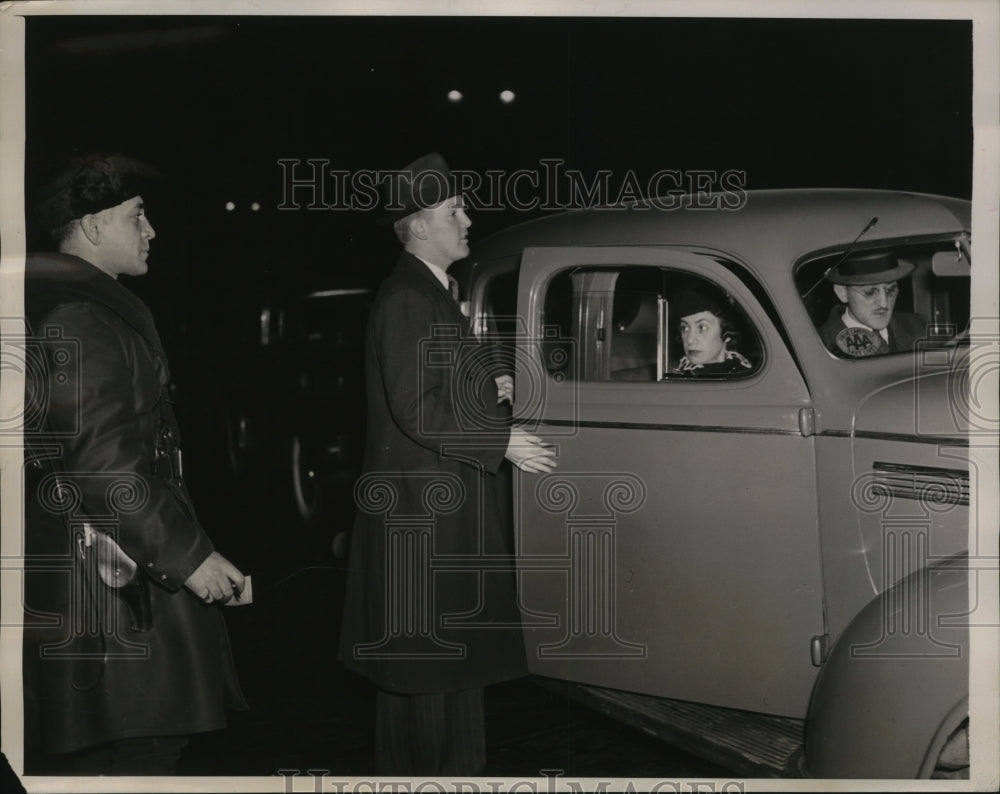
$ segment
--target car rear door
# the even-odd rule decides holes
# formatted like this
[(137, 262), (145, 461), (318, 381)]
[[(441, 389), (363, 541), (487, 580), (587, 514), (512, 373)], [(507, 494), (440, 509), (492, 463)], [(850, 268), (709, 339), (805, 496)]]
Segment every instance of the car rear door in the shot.
[[(521, 259), (517, 311), (529, 330), (517, 340), (515, 420), (531, 426), (558, 447), (559, 469), (547, 475), (518, 475), (514, 492), (520, 588), (531, 671), (540, 675), (678, 699), (804, 718), (816, 669), (812, 660), (813, 638), (824, 635), (813, 438), (808, 435), (810, 397), (802, 375), (765, 308), (755, 299), (752, 280), (706, 255), (658, 247), (526, 248)], [(704, 279), (732, 297), (757, 335), (759, 360), (753, 375), (730, 379), (679, 378), (667, 374), (667, 380), (615, 380), (607, 351), (639, 317), (617, 320), (609, 296), (625, 271), (633, 277)], [(559, 322), (551, 289), (571, 272), (570, 322)], [(650, 340), (636, 335), (635, 353), (621, 354), (628, 365), (646, 364)], [(657, 357), (669, 338), (661, 332)]]

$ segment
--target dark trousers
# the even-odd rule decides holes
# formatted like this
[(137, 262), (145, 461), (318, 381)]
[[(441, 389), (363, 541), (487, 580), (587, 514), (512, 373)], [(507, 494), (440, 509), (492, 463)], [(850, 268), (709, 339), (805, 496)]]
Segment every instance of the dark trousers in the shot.
[(481, 776), (485, 766), (485, 733), (482, 687), (450, 693), (418, 694), (401, 694), (378, 690), (376, 700), (375, 773), (382, 776), (425, 776), (468, 777)]
[(175, 774), (176, 764), (189, 740), (189, 736), (165, 736), (161, 737), (139, 737), (124, 739), (80, 751), (74, 758), (74, 769), (77, 775), (129, 775), (162, 776)]

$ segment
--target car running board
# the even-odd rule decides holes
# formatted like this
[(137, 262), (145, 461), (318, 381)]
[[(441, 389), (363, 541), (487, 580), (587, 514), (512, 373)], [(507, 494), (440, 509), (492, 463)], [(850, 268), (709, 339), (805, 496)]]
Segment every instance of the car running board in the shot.
[(802, 777), (798, 765), (804, 740), (804, 720), (755, 713), (651, 696), (532, 675), (532, 682), (654, 736), (670, 745), (747, 777), (791, 778)]

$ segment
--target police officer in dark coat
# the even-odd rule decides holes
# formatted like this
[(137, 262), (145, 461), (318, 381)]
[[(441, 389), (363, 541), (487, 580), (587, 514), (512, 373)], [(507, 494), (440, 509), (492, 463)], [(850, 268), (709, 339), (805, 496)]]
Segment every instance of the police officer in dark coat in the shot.
[(26, 316), (35, 336), (33, 365), (28, 366), (25, 421), (26, 611), (23, 660), (27, 744), (48, 753), (74, 753), (77, 774), (171, 774), (190, 734), (223, 728), (226, 707), (245, 708), (219, 604), (242, 593), (244, 574), (217, 552), (199, 522), (181, 474), (180, 434), (169, 399), (167, 362), (150, 311), (117, 277), (143, 275), (154, 230), (146, 216), (139, 183), (148, 169), (121, 156), (76, 161), (44, 190), (39, 205), (38, 222), (51, 231), (59, 252), (29, 256), (25, 278)]
[(449, 288), (448, 267), (469, 254), (467, 236), (470, 223), (443, 158), (433, 153), (406, 167), (391, 192), (388, 216), (405, 249), (375, 298), (367, 330), (366, 365), (368, 421), (364, 473), (356, 489), (358, 514), (353, 533), (340, 650), (343, 664), (377, 684), (376, 773), (392, 775), (478, 775), (485, 764), (482, 686), (526, 674), (526, 657), (517, 606), (508, 490), (502, 484), (504, 458), (528, 473), (551, 471), (555, 454), (538, 438), (508, 424), (498, 403), (513, 397), (511, 376), (493, 369)]

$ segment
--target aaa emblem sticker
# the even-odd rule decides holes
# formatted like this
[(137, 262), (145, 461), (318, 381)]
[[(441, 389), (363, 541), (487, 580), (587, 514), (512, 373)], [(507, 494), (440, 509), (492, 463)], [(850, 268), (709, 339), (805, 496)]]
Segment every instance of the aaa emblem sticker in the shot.
[(840, 331), (836, 336), (835, 341), (838, 349), (847, 355), (853, 357), (864, 357), (886, 353), (887, 345), (879, 333), (870, 329), (849, 327)]

